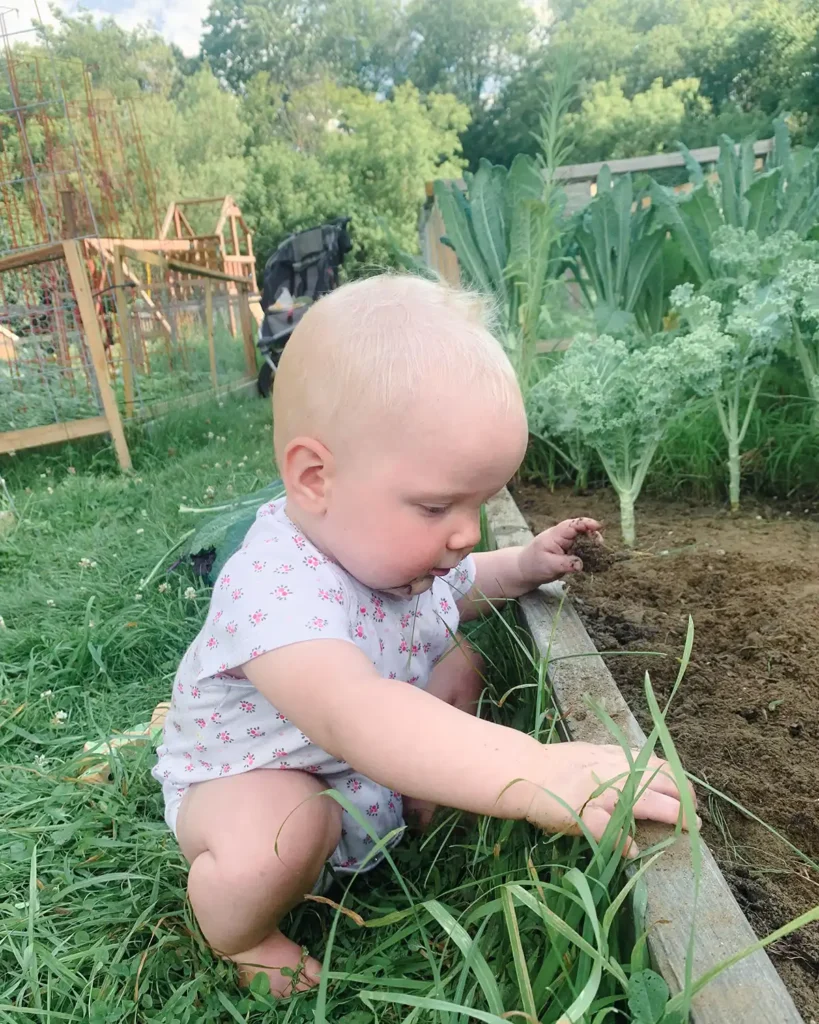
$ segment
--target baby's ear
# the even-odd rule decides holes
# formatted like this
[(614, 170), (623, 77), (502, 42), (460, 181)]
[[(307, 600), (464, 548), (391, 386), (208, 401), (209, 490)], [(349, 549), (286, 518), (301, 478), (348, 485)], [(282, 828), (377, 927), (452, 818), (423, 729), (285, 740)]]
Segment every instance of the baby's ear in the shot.
[(334, 467), (334, 461), (331, 452), (318, 440), (304, 436), (293, 438), (285, 449), (281, 467), (282, 477), (288, 496), (306, 511), (319, 516), (325, 511), (329, 495), (329, 487)]

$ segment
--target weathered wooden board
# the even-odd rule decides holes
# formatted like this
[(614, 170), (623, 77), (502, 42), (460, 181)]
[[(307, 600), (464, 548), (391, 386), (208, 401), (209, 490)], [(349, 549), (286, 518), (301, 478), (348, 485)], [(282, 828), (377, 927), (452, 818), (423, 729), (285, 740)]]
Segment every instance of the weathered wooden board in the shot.
[[(549, 674), (555, 697), (572, 739), (589, 742), (612, 742), (606, 728), (586, 706), (587, 694), (604, 707), (636, 748), (647, 740), (559, 582), (544, 587), (520, 600), (521, 617), (542, 655), (549, 655)], [(653, 962), (674, 993), (682, 988), (688, 942), (694, 914), (694, 883), (688, 842), (683, 838), (666, 851), (645, 877), (648, 891), (648, 943)], [(759, 950), (717, 977), (694, 999), (692, 1024), (805, 1024), (767, 954)], [(696, 919), (695, 978), (756, 941), (756, 937), (705, 843)], [(533, 537), (511, 496), (505, 489), (487, 504), (488, 522), (498, 548), (527, 544)], [(661, 825), (639, 825), (636, 836), (639, 845), (645, 849), (668, 833)]]

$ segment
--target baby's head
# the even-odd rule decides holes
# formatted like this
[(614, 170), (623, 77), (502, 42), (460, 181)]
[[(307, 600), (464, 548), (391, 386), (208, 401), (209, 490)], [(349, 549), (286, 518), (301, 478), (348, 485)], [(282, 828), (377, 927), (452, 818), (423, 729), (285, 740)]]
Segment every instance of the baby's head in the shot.
[(287, 512), (315, 543), (358, 580), (374, 589), (417, 594), (431, 586), (433, 576), (453, 568), (476, 544), (480, 535), (480, 506), (512, 477), (524, 455), (528, 435), (523, 405), (515, 374), (499, 343), (487, 329), (484, 306), (476, 296), (415, 277), (386, 274), (345, 285), (320, 300), (301, 320), (283, 352), (274, 383), (274, 438), (277, 461), (287, 492)]

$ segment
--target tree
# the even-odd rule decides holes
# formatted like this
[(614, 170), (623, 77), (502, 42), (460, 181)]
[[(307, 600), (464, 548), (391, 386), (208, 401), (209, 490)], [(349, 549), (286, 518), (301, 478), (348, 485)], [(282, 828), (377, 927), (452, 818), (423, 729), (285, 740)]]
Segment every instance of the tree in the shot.
[(474, 112), (481, 107), (488, 89), (498, 89), (520, 66), (533, 47), (534, 16), (517, 0), (412, 0), (406, 12), (413, 50), (407, 69), (408, 78), (423, 92), (452, 92)]
[[(438, 177), (457, 177), (462, 169), (458, 136), (468, 123), (468, 111), (450, 95), (434, 95), (424, 98), (411, 84), (397, 87), (388, 101), (355, 89), (324, 82), (291, 95), (287, 102), (290, 127), (302, 141), (299, 148), (287, 132), (271, 131), (271, 140), (250, 153), (251, 171), (244, 198), (244, 212), (257, 231), (256, 248), (264, 256), (288, 233), (340, 215), (351, 215), (356, 260), (383, 265), (391, 260), (387, 231), (402, 248), (417, 252), (417, 217), (426, 181)], [(315, 130), (303, 133), (303, 124), (310, 123)]]
[(233, 90), (242, 91), (253, 76), (263, 71), (292, 89), (302, 87), (324, 76), (330, 76), (338, 82), (376, 91), (388, 85), (394, 77), (396, 62), (406, 36), (400, 0), (266, 0), (262, 3), (245, 0), (211, 0), (201, 44), (202, 54), (219, 77)]

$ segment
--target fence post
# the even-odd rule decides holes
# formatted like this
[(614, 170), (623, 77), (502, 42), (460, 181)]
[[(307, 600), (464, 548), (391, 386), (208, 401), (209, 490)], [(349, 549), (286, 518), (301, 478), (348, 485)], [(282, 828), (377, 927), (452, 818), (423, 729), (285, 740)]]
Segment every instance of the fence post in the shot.
[(121, 470), (132, 470), (132, 464), (115, 395), (110, 383), (104, 348), (82, 252), (80, 240), (70, 240), (62, 243), (67, 266), (89, 348), (106, 421), (113, 440)]
[(214, 334), (213, 307), (213, 282), (209, 279), (205, 279), (205, 314), (209, 351), (210, 367), (212, 382), (214, 390), (218, 390), (218, 380), (215, 349)]
[(247, 285), (239, 285), (238, 289), (239, 309), (242, 333), (244, 344), (247, 369), (249, 377), (255, 377), (257, 372), (256, 347), (252, 326), (253, 320), (249, 305), (249, 289)]
[(113, 246), (113, 271), (115, 299), (120, 337), (123, 380), (125, 396), (125, 413), (128, 418), (134, 417), (134, 397), (133, 370), (131, 359), (127, 302), (124, 289), (125, 283), (122, 265), (122, 252), (120, 246)]

